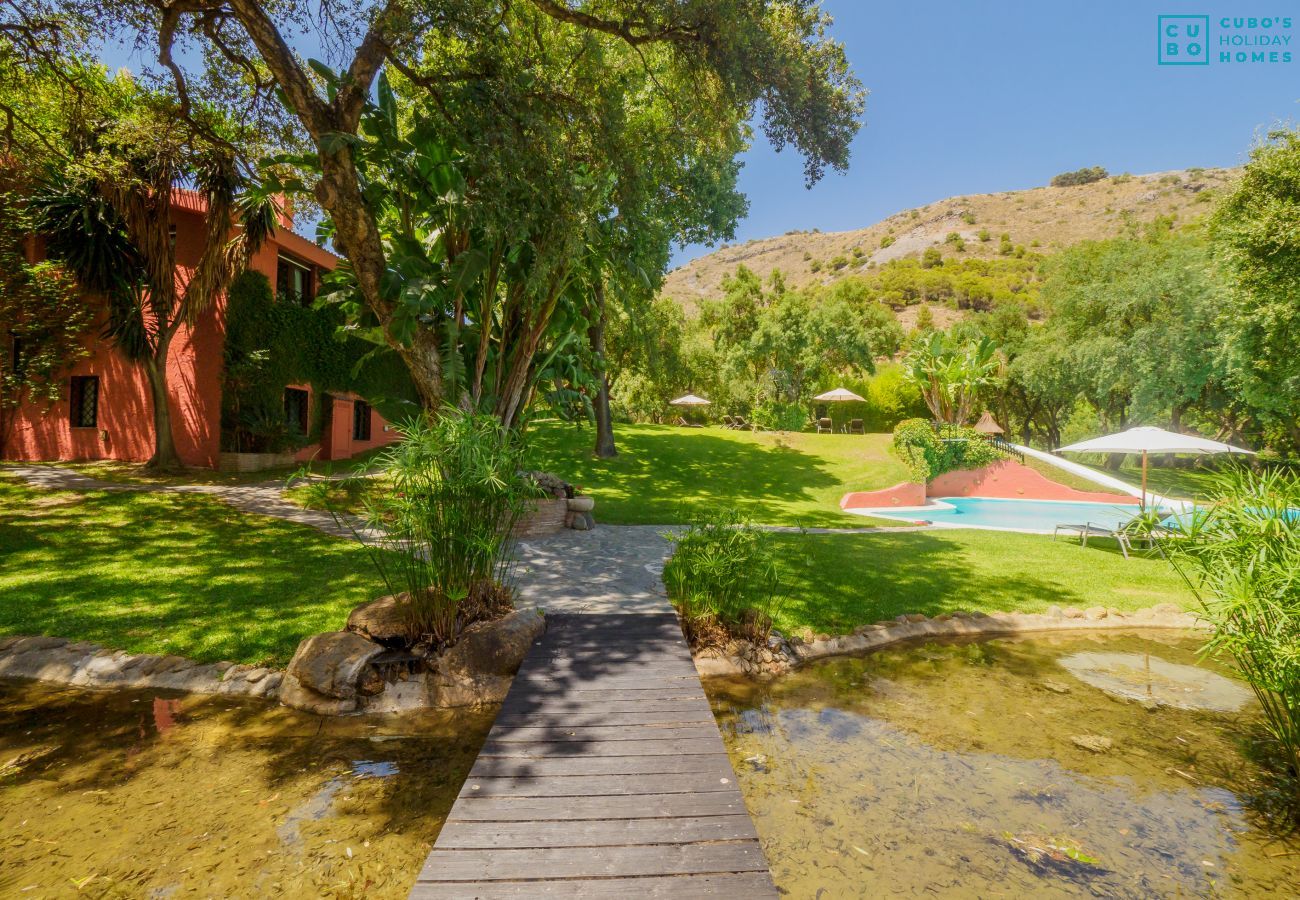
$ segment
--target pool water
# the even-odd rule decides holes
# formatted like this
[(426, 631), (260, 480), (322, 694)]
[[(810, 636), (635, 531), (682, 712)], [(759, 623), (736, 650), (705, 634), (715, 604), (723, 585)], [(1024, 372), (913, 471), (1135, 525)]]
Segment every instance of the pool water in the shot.
[(1060, 636), (918, 646), (818, 663), (768, 684), (710, 678), (705, 684), (779, 889), (791, 897), (922, 896), (957, 897), (1300, 897), (1300, 839), (1272, 827), (1251, 805), (1273, 785), (1244, 753), (1241, 734), (1258, 721), (1251, 693), (1222, 668), (1198, 660), (1196, 640)]
[(29, 682), (0, 680), (0, 897), (406, 897), (495, 715), (495, 710), (417, 713), (400, 717), (322, 718), (261, 702), (156, 692), (80, 692)]
[(909, 521), (926, 521), (938, 525), (1045, 533), (1052, 533), (1059, 524), (1089, 524), (1114, 529), (1133, 518), (1139, 511), (1138, 506), (1087, 502), (951, 497), (935, 499), (929, 506), (904, 509), (866, 509), (853, 511), (871, 516)]

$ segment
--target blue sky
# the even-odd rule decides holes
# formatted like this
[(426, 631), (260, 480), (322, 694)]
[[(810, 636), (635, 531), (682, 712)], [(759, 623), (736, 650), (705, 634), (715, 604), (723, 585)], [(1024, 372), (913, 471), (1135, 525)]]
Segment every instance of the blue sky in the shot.
[[(846, 230), (863, 227), (897, 211), (951, 196), (1041, 186), (1059, 172), (1095, 165), (1137, 173), (1198, 166), (1232, 166), (1242, 162), (1256, 137), (1276, 123), (1300, 121), (1300, 45), (1292, 63), (1220, 64), (1213, 53), (1209, 66), (1157, 66), (1157, 15), (1172, 13), (1209, 15), (1211, 50), (1216, 50), (1219, 17), (1261, 15), (1279, 8), (1249, 3), (1188, 3), (1040, 0), (1033, 2), (872, 2), (827, 0), (825, 7), (835, 19), (833, 35), (844, 44), (857, 75), (869, 90), (865, 125), (855, 141), (849, 173), (829, 175), (811, 191), (803, 188), (800, 158), (790, 149), (776, 155), (760, 136), (746, 157), (740, 185), (750, 200), (750, 214), (737, 231), (738, 240), (770, 236), (794, 229)], [(1293, 36), (1292, 45), (1300, 44), (1300, 4), (1286, 3), (1280, 11), (1297, 13), (1291, 29), (1257, 29), (1254, 33)], [(708, 247), (688, 247), (675, 254), (675, 264), (709, 251)]]

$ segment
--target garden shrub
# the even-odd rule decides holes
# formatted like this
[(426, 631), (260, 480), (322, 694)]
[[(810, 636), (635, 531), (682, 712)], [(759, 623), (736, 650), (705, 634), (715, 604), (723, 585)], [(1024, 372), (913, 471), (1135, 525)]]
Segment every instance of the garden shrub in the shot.
[(881, 238), (879, 246), (882, 248), (887, 248), (893, 244), (896, 240), (895, 236), (891, 234), (886, 234)]
[(966, 426), (942, 425), (938, 435), (930, 422), (917, 418), (902, 421), (894, 429), (893, 446), (898, 457), (908, 468), (914, 480), (923, 484), (946, 472), (964, 469), (978, 469), (1004, 458), (1004, 454), (980, 433)]
[(505, 428), (497, 417), (448, 408), (439, 414), (414, 418), (398, 427), (403, 439), (387, 447), (371, 463), (387, 489), (361, 491), (361, 531), (354, 527), (354, 520), (332, 512), (366, 546), (390, 593), (408, 595), (408, 639), (412, 645), (426, 641), (436, 647), (454, 641), (464, 628), (475, 621), (498, 616), (512, 608), (507, 583), (511, 562), (510, 533), (531, 498), (542, 494), (536, 483), (524, 474), (524, 452), (519, 432)]
[(785, 403), (769, 399), (764, 399), (753, 404), (751, 417), (754, 422), (769, 430), (786, 431), (802, 431), (808, 419), (806, 404), (792, 403)]
[(1291, 787), (1283, 790), (1292, 817), (1300, 815), (1300, 794), (1294, 788), (1300, 778), (1300, 578), (1300, 474), (1279, 469), (1259, 473), (1241, 466), (1216, 477), (1207, 492), (1206, 503), (1191, 514), (1180, 517), (1176, 536), (1161, 539), (1161, 547), (1201, 602), (1203, 616), (1215, 628), (1206, 652), (1226, 651), (1259, 699), (1272, 752), (1268, 754)]
[(780, 579), (772, 533), (745, 523), (735, 510), (726, 510), (705, 521), (691, 524), (684, 533), (667, 535), (674, 544), (673, 555), (665, 567), (663, 576), (670, 598), (681, 614), (688, 640), (696, 647), (725, 644), (730, 637), (743, 638), (763, 645), (771, 633), (772, 623), (780, 602)]
[(943, 265), (942, 255), (938, 249), (934, 247), (929, 247), (922, 253), (921, 264), (922, 268), (929, 269)]

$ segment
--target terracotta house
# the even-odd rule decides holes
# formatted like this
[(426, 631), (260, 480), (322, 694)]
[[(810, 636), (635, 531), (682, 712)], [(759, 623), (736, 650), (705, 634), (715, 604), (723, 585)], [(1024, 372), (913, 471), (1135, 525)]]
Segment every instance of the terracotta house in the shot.
[[(154, 440), (150, 394), (143, 368), (127, 360), (101, 337), (103, 317), (85, 336), (90, 355), (66, 372), (63, 399), (52, 406), (30, 403), (20, 409), (4, 450), (5, 460), (105, 460), (144, 461), (152, 455)], [(251, 454), (221, 453), (222, 375), (226, 304), (222, 296), (189, 328), (182, 324), (169, 353), (168, 374), (176, 448), (186, 466), (250, 469), (287, 459), (251, 459)], [(359, 395), (327, 393), (319, 398), (309, 385), (288, 385), (284, 393), (285, 418), (306, 434), (309, 417), (324, 403), (331, 404), (318, 442), (300, 449), (293, 459), (341, 460), (396, 439), (398, 434)], [(252, 258), (250, 268), (265, 275), (279, 294), (310, 304), (321, 273), (335, 268), (339, 258), (292, 231), (292, 220), (282, 215), (279, 228)], [(200, 195), (178, 189), (172, 203), (178, 268), (193, 267), (200, 256), (206, 208)], [(14, 340), (0, 322), (0, 339)], [(33, 242), (32, 257), (41, 255), (39, 240)]]

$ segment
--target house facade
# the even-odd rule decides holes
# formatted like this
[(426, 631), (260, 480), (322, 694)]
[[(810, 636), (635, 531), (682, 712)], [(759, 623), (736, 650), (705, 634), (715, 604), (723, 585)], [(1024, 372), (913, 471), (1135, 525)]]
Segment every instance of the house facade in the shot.
[[(143, 365), (129, 361), (101, 336), (107, 313), (101, 300), (87, 298), (102, 311), (85, 338), (89, 355), (65, 372), (62, 399), (56, 404), (28, 403), (21, 408), (4, 447), (4, 459), (37, 461), (74, 460), (146, 461), (154, 451), (152, 401)], [(182, 324), (170, 348), (167, 370), (175, 444), (182, 460), (188, 466), (208, 468), (230, 467), (230, 456), (221, 453), (222, 376), (224, 356), (226, 300), (222, 295), (190, 327)], [(359, 395), (328, 392), (318, 397), (310, 385), (291, 385), (285, 388), (285, 419), (305, 434), (314, 414), (325, 411), (319, 440), (297, 451), (295, 460), (344, 460), (366, 450), (392, 442), (398, 435)], [(279, 294), (310, 304), (321, 274), (335, 268), (339, 258), (291, 231), (292, 221), (283, 216), (279, 227), (250, 260), (250, 268), (266, 276)], [(186, 279), (201, 256), (206, 208), (199, 194), (178, 190), (172, 204), (178, 277)], [(32, 257), (41, 256), (40, 240), (33, 242)], [(0, 339), (12, 339), (0, 322)]]

